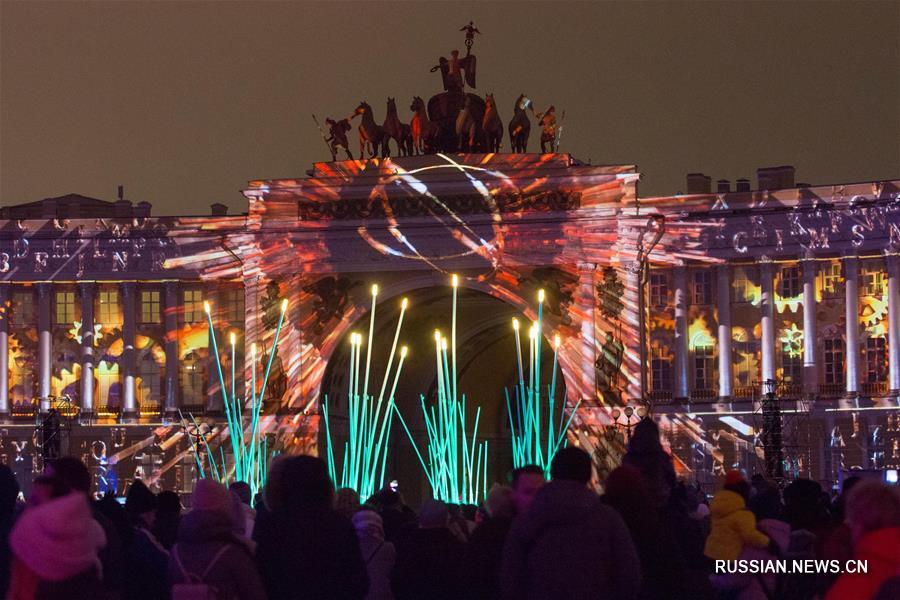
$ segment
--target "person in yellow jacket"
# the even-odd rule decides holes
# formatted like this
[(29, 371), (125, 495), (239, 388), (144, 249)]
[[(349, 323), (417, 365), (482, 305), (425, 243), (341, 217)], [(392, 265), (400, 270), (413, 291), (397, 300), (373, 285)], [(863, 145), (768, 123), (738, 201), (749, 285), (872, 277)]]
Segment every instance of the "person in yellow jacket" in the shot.
[(717, 493), (710, 504), (711, 520), (711, 529), (705, 544), (704, 555), (715, 560), (737, 560), (746, 544), (762, 549), (770, 545), (770, 539), (757, 529), (755, 516), (747, 509), (744, 497), (734, 489), (738, 486), (729, 486)]

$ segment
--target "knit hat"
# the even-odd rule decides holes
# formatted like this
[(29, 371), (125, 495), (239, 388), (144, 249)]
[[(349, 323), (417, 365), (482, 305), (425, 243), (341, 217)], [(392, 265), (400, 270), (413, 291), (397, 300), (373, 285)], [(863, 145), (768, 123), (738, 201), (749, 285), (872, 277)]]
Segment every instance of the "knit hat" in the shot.
[(41, 579), (48, 581), (61, 581), (82, 573), (92, 566), (100, 567), (98, 551), (106, 545), (106, 538), (103, 529), (93, 518), (85, 495), (81, 493), (71, 493), (26, 510), (18, 520), (10, 535), (10, 546), (14, 555)]
[(365, 508), (353, 513), (352, 522), (354, 527), (359, 534), (367, 533), (379, 539), (384, 539), (383, 521), (380, 515), (373, 510)]
[(726, 474), (725, 485), (736, 485), (746, 481), (746, 480), (741, 470), (729, 470)]
[(231, 516), (233, 513), (233, 504), (232, 495), (225, 486), (210, 479), (199, 479), (196, 484), (192, 496), (192, 509), (206, 511), (222, 513)]
[(447, 506), (444, 502), (437, 500), (429, 500), (423, 504), (420, 512), (419, 521), (420, 528), (425, 529), (445, 527), (447, 525), (449, 514)]
[(127, 512), (132, 515), (139, 515), (156, 510), (157, 506), (157, 498), (141, 480), (134, 480), (130, 487), (126, 497), (125, 507)]

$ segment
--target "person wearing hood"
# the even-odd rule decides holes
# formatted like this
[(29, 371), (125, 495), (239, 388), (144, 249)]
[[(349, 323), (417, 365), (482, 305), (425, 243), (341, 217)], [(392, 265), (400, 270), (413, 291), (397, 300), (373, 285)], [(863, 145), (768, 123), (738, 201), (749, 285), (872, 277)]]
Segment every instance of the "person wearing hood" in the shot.
[(107, 541), (103, 529), (93, 518), (87, 498), (81, 493), (75, 492), (47, 500), (38, 506), (26, 510), (13, 527), (9, 540), (14, 559), (10, 588), (7, 597), (11, 600), (100, 599), (106, 596), (101, 582), (102, 570), (99, 553)]
[(419, 516), (419, 527), (397, 541), (397, 559), (392, 578), (392, 588), (398, 600), (457, 600), (460, 596), (464, 545), (449, 529), (449, 512), (446, 504), (438, 500), (428, 500), (422, 507)]
[(124, 594), (125, 600), (164, 600), (169, 596), (165, 583), (165, 576), (169, 553), (159, 542), (152, 532), (153, 525), (158, 505), (157, 498), (141, 480), (134, 480), (131, 485), (126, 497), (125, 510), (132, 527), (130, 539), (126, 550), (123, 570)]
[[(745, 546), (740, 555), (740, 560), (769, 561), (775, 560), (788, 551), (791, 531), (790, 525), (783, 520), (783, 506), (778, 488), (766, 481), (765, 485), (758, 483), (754, 486), (755, 493), (749, 502), (749, 508), (757, 520), (757, 529), (768, 537), (771, 542), (766, 548), (752, 546)], [(738, 574), (740, 591), (736, 595), (736, 600), (764, 600), (779, 596), (779, 581), (776, 573), (768, 572), (754, 576)], [(778, 549), (778, 554), (773, 553), (772, 549)]]
[(896, 578), (900, 572), (900, 494), (896, 488), (892, 488), (879, 481), (864, 481), (855, 486), (846, 499), (846, 521), (850, 528), (854, 546), (854, 559), (867, 562), (867, 573), (843, 573), (827, 593), (826, 600), (868, 600), (876, 598), (888, 597), (882, 586), (893, 585), (896, 590)]
[(527, 511), (514, 521), (504, 547), (501, 571), (501, 587), (504, 597), (512, 600), (558, 598), (574, 599), (637, 598), (641, 588), (641, 569), (635, 546), (622, 519), (614, 509), (608, 506), (588, 487), (593, 472), (590, 456), (578, 447), (568, 447), (558, 451), (551, 464), (551, 481), (538, 491)]
[(192, 510), (183, 517), (178, 528), (177, 540), (172, 549), (168, 563), (167, 580), (170, 588), (182, 584), (203, 583), (217, 592), (217, 598), (232, 600), (264, 600), (266, 595), (253, 558), (245, 542), (235, 535), (235, 506), (233, 496), (224, 485), (209, 479), (200, 479), (196, 484), (192, 497)]
[(644, 479), (648, 484), (653, 502), (656, 507), (661, 508), (668, 504), (671, 492), (676, 483), (676, 476), (671, 456), (664, 450), (660, 442), (660, 435), (658, 426), (654, 420), (648, 417), (638, 422), (628, 442), (628, 449), (622, 460), (622, 464), (631, 465), (641, 472)]
[(709, 559), (730, 561), (737, 560), (745, 546), (752, 546), (758, 548), (767, 548), (771, 540), (757, 528), (756, 519), (752, 512), (746, 509), (745, 495), (741, 492), (745, 489), (749, 493), (749, 485), (738, 471), (731, 471), (726, 476), (726, 487), (719, 491), (710, 503), (711, 519), (711, 528), (704, 547), (704, 553)]
[(369, 507), (363, 507), (353, 513), (352, 522), (356, 531), (363, 559), (365, 563), (369, 579), (369, 590), (364, 599), (369, 600), (393, 600), (394, 596), (391, 589), (390, 577), (396, 561), (396, 550), (392, 543), (385, 541), (383, 523), (379, 514)]

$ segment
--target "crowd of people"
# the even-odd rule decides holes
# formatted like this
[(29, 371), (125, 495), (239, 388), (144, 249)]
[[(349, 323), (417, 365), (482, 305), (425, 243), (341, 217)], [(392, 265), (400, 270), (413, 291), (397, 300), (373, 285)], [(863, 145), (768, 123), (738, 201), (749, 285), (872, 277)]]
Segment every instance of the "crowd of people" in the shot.
[[(758, 475), (748, 481), (739, 470), (728, 473), (724, 486), (710, 501), (698, 488), (677, 480), (670, 456), (662, 449), (656, 424), (647, 418), (636, 425), (622, 464), (603, 483), (603, 495), (595, 493), (590, 455), (573, 446), (558, 451), (552, 462), (548, 480), (537, 465), (513, 470), (506, 485), (495, 485), (479, 507), (427, 501), (416, 514), (390, 486), (363, 500), (350, 489), (335, 490), (324, 462), (312, 456), (279, 457), (272, 465), (264, 494), (252, 499), (250, 487), (239, 481), (227, 487), (208, 478), (197, 481), (187, 513), (174, 492), (153, 493), (141, 480), (132, 482), (123, 505), (112, 496), (91, 499), (91, 475), (83, 463), (71, 456), (48, 463), (24, 503), (19, 501), (19, 486), (8, 467), (0, 466), (0, 591), (13, 600), (73, 599), (172, 600), (203, 599), (502, 599), (823, 598), (827, 600), (900, 598), (900, 494), (879, 481), (845, 480), (842, 493), (834, 500), (814, 481), (797, 479), (782, 489)], [(866, 560), (868, 573), (765, 573), (715, 572), (716, 561), (767, 560)]]

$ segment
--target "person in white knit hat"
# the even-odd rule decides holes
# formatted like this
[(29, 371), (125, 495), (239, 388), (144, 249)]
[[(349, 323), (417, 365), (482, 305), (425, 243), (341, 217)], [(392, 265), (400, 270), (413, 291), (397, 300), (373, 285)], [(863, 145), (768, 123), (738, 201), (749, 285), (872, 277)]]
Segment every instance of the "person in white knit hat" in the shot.
[(14, 558), (9, 595), (10, 600), (41, 600), (54, 598), (91, 599), (104, 597), (101, 581), (101, 564), (97, 554), (106, 544), (105, 532), (92, 516), (86, 495), (78, 493), (69, 494), (46, 501), (38, 506), (26, 510), (18, 520), (10, 535), (10, 545)]

